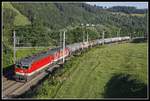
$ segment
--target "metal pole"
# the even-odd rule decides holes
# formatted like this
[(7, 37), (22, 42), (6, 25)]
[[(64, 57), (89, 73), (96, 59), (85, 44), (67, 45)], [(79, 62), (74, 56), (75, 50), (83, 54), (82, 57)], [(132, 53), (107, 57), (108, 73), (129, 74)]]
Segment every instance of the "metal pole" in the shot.
[(17, 46), (19, 46), (19, 36), (18, 38), (17, 36), (16, 41)]
[(117, 31), (117, 37), (119, 37), (119, 31)]
[(84, 42), (84, 36), (85, 30), (83, 30), (83, 44)]
[(87, 34), (86, 32), (87, 36), (87, 43), (88, 41), (88, 26), (91, 26), (88, 24), (85, 25), (86, 30)]
[[(81, 32), (83, 35), (83, 26), (82, 28), (83, 24), (81, 24)], [(83, 38), (82, 36), (82, 40), (83, 42)]]
[(60, 31), (60, 47), (62, 47), (62, 41), (61, 36), (62, 38), (62, 33)]
[(132, 33), (130, 31), (130, 42), (132, 39)]
[(87, 35), (87, 43), (88, 41), (88, 32), (86, 27)]
[(105, 32), (103, 30), (103, 46), (104, 44), (104, 38)]
[(88, 41), (88, 30), (87, 32), (87, 43)]
[(14, 45), (14, 63), (15, 65), (16, 57), (16, 45), (15, 47), (16, 41), (16, 37), (15, 33), (16, 34), (14, 29), (13, 33)]
[(19, 41), (20, 41), (18, 36), (18, 42), (17, 43), (19, 47)]
[(63, 39), (63, 64), (65, 61), (65, 32), (64, 30)]
[(136, 37), (136, 32), (134, 32), (134, 37)]
[(119, 36), (120, 38), (120, 33), (121, 27), (119, 30)]

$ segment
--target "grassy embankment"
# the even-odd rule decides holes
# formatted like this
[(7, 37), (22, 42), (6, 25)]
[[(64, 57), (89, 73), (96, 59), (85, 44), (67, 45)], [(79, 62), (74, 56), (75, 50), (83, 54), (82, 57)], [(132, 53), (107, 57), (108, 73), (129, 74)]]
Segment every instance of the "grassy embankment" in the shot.
[(16, 14), (17, 13), (16, 17), (15, 15), (14, 25), (17, 26), (22, 26), (31, 24), (31, 23), (28, 19), (28, 18), (23, 15), (16, 9), (10, 4), (12, 3), (6, 2), (7, 3), (2, 3), (2, 8), (3, 8), (7, 9), (5, 8), (13, 10)]
[(84, 54), (81, 55), (73, 58), (65, 64), (64, 68), (59, 71), (57, 71), (53, 77), (51, 76), (42, 84), (36, 92), (29, 92), (26, 96), (30, 97), (39, 98), (102, 98), (107, 97), (105, 98), (114, 97), (146, 97), (147, 77), (147, 44), (143, 43), (138, 44), (132, 43), (127, 43), (125, 44), (121, 44), (115, 45), (115, 44), (97, 47), (90, 50)]

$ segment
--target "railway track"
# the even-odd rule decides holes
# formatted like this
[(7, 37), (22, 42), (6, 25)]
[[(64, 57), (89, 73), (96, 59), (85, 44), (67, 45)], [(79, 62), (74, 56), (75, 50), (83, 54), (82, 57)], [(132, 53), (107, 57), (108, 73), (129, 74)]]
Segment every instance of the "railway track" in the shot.
[(49, 72), (42, 72), (34, 78), (29, 81), (25, 83), (17, 82), (12, 80), (8, 80), (4, 82), (3, 81), (3, 86), (2, 91), (3, 89), (2, 97), (5, 98), (11, 98), (16, 97), (20, 95), (30, 89), (31, 86), (33, 86), (38, 83), (38, 81), (44, 78), (48, 73)]
[(1, 78), (4, 80), (2, 81), (7, 81), (7, 78), (5, 77)]
[(11, 97), (16, 97), (22, 94), (30, 89), (30, 88), (38, 83), (38, 81), (45, 77), (48, 73), (44, 72), (41, 73), (30, 81), (26, 83), (25, 83), (20, 87), (10, 94), (8, 95)]
[(18, 82), (14, 84), (13, 85), (8, 87), (8, 88), (3, 91), (3, 93), (2, 97), (5, 98), (9, 97), (11, 93), (23, 85), (23, 83)]
[[(29, 81), (25, 83), (17, 82), (14, 80), (10, 80), (4, 77), (3, 76), (3, 81), (2, 85), (3, 83), (2, 89), (3, 93), (2, 94), (2, 98), (7, 98), (5, 99), (9, 98), (13, 98), (18, 96), (22, 94), (30, 89), (31, 89), (31, 87), (37, 84), (38, 84), (38, 82), (44, 78), (44, 77), (50, 73), (52, 73), (52, 72), (55, 68), (59, 68), (60, 66), (61, 64), (62, 66), (62, 62), (59, 62), (59, 63), (50, 67), (45, 71), (40, 73), (34, 78), (33, 78)], [(66, 60), (67, 61), (71, 59), (71, 57), (67, 57)]]
[(3, 83), (3, 88), (2, 89), (3, 91), (8, 88), (15, 84), (17, 82), (15, 81), (11, 81), (9, 80)]

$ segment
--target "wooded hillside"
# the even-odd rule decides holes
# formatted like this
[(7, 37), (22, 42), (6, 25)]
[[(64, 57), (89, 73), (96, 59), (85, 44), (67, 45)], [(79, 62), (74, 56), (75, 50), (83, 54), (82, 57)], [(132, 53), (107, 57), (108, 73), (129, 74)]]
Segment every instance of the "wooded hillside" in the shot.
[[(143, 36), (143, 35), (147, 30), (147, 10), (140, 10), (135, 8), (129, 7), (130, 8), (124, 7), (115, 7), (106, 9), (106, 8), (94, 6), (84, 3), (20, 3), (15, 2), (11, 3), (3, 3), (2, 5), (3, 15), (2, 13), (3, 21), (3, 41), (2, 39), (4, 59), (8, 58), (8, 57), (12, 58), (12, 51), (13, 41), (12, 30), (16, 29), (17, 43), (19, 39), (19, 46), (54, 46), (59, 45), (60, 30), (65, 29), (67, 29), (66, 36), (66, 43), (69, 44), (76, 42), (80, 42), (84, 39), (82, 37), (84, 32), (84, 36), (88, 31), (89, 35), (89, 40), (93, 40), (99, 38), (101, 38), (102, 32), (103, 30), (107, 31), (105, 33), (105, 37), (112, 37), (117, 36), (117, 32), (121, 29), (120, 32), (120, 36), (123, 36), (130, 35), (131, 32), (133, 36)], [(96, 26), (94, 27), (81, 27), (81, 23), (86, 24), (93, 24)], [(6, 64), (12, 63), (12, 60), (7, 60)], [(142, 13), (142, 16), (137, 15)]]

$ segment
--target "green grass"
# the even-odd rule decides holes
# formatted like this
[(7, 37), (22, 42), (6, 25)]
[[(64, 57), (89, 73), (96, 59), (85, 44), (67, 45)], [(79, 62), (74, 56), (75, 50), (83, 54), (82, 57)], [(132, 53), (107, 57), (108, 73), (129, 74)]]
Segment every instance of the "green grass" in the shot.
[(14, 25), (17, 26), (22, 26), (31, 24), (31, 23), (28, 19), (28, 18), (23, 15), (16, 9), (10, 4), (12, 3), (6, 2), (4, 3), (2, 3), (2, 7), (3, 9), (7, 8), (11, 9), (17, 13), (16, 17), (15, 15)]
[(123, 16), (128, 16), (132, 15), (131, 16), (144, 17), (146, 15), (144, 14), (132, 14), (129, 15), (122, 12), (112, 12), (112, 14), (119, 14)]
[[(59, 71), (53, 76), (54, 78), (51, 77), (42, 84), (36, 92), (27, 94), (28, 97), (39, 98), (94, 98), (115, 97), (129, 97), (137, 97), (144, 96), (140, 94), (145, 94), (145, 88), (147, 84), (147, 44), (145, 43), (136, 44), (132, 43), (124, 43), (126, 44), (121, 44), (115, 45), (115, 44), (97, 47), (92, 49), (78, 57), (74, 57), (71, 61), (68, 61), (63, 69)], [(123, 95), (118, 95), (118, 94), (122, 94)]]
[(146, 15), (144, 14), (130, 14), (133, 16), (144, 17)]

